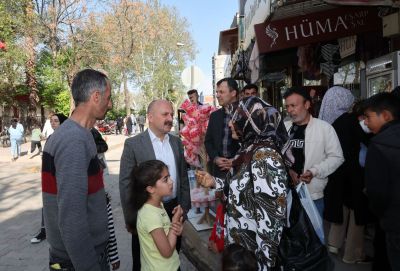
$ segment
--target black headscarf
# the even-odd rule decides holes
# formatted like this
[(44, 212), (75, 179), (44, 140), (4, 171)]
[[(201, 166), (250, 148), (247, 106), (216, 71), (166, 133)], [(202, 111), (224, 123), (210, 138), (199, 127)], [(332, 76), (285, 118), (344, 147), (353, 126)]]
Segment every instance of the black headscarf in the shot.
[(68, 117), (61, 113), (55, 113), (57, 114), (53, 114), (58, 117), (60, 124), (61, 125)]

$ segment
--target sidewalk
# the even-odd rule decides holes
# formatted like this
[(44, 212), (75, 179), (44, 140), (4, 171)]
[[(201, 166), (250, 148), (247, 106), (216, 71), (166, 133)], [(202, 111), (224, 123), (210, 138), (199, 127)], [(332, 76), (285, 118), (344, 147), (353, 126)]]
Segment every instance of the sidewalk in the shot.
[[(0, 148), (0, 228), (2, 233), (0, 236), (0, 271), (18, 271), (22, 270), (37, 271), (48, 270), (48, 245), (46, 241), (34, 245), (30, 243), (30, 239), (40, 229), (41, 211), (42, 204), (40, 175), (41, 165), (41, 156), (37, 156), (32, 159), (28, 159), (30, 155), (24, 155), (15, 162), (11, 162), (10, 148)], [(115, 223), (119, 254), (121, 262), (120, 271), (131, 271), (131, 238), (129, 233), (125, 229), (121, 205), (119, 199), (118, 177), (120, 160), (124, 142), (127, 137), (119, 135), (107, 135), (109, 150), (106, 154), (107, 161), (109, 169), (109, 174), (105, 179), (106, 190), (110, 192), (112, 199), (113, 212)], [(196, 270), (187, 260), (185, 257), (181, 257), (182, 264), (181, 270)], [(30, 143), (26, 143), (21, 147), (24, 152), (30, 148)]]

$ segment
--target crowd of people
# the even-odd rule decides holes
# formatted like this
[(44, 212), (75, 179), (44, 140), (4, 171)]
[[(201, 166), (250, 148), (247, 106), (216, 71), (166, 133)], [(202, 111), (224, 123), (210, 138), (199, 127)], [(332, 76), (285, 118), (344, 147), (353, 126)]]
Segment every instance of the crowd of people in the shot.
[(115, 121), (116, 128), (115, 129), (115, 134), (122, 134), (127, 136), (131, 136), (134, 135), (139, 132), (140, 133), (144, 131), (144, 127), (146, 122), (146, 118), (145, 116), (141, 114), (136, 117), (133, 113), (129, 115), (128, 115), (123, 118), (122, 116), (117, 117)]
[[(399, 174), (400, 102), (395, 93), (381, 93), (356, 103), (350, 90), (337, 86), (328, 89), (317, 109), (312, 109), (314, 100), (304, 87), (290, 87), (283, 96), (289, 119), (284, 119), (278, 110), (260, 98), (257, 85), (248, 84), (240, 92), (236, 81), (230, 77), (218, 81), (216, 96), (221, 107), (211, 114), (204, 142), (209, 159), (207, 170), (198, 170), (195, 177), (201, 186), (217, 188), (224, 207), (224, 232), (225, 246), (222, 263), (222, 270), (279, 270), (283, 268), (297, 268), (301, 264), (286, 255), (281, 240), (306, 247), (311, 239), (323, 248), (297, 260), (318, 266), (311, 270), (333, 270), (327, 252), (335, 254), (343, 253), (342, 261), (349, 264), (373, 262), (373, 270), (400, 270), (399, 254), (400, 220)], [(50, 247), (49, 270), (107, 270), (119, 268), (110, 199), (104, 188), (103, 176), (107, 167), (104, 154), (108, 147), (101, 135), (93, 129), (97, 120), (102, 120), (111, 106), (111, 83), (104, 73), (90, 69), (79, 71), (73, 80), (71, 90), (76, 107), (69, 119), (54, 113), (48, 118), (52, 131), (41, 133), (38, 126), (32, 141), (32, 153), (36, 147), (42, 152), (41, 135), (47, 138), (42, 155), (42, 181), (43, 205), (41, 231), (30, 241), (35, 244), (47, 238)], [(125, 124), (128, 135), (135, 136), (126, 139), (121, 157), (119, 180), (120, 199), (127, 231), (132, 235), (132, 270), (179, 270), (179, 255), (183, 224), (191, 207), (189, 183), (183, 145), (179, 137), (171, 134), (175, 111), (169, 100), (153, 100), (148, 106), (146, 117), (130, 115), (116, 120), (117, 130), (120, 134)], [(299, 217), (297, 202), (299, 186), (304, 186), (317, 216), (327, 222), (320, 238), (291, 235), (294, 221), (307, 227), (316, 236), (317, 230), (306, 206), (300, 207), (308, 215)], [(22, 131), (15, 121), (10, 129), (13, 158), (18, 157)], [(364, 242), (366, 226), (375, 224), (374, 255), (367, 255)], [(189, 90), (188, 96), (193, 104), (201, 105), (197, 91)], [(141, 132), (135, 135), (136, 125)], [(148, 128), (143, 130), (147, 120)]]

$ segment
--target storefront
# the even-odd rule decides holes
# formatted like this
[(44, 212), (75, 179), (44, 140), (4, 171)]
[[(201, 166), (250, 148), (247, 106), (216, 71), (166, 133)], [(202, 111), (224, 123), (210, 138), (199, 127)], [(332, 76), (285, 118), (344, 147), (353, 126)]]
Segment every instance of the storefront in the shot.
[(332, 85), (341, 85), (350, 89), (356, 97), (366, 96), (365, 75), (365, 69), (367, 61), (386, 54), (390, 52), (390, 39), (382, 37), (382, 16), (393, 11), (389, 8), (384, 9), (377, 7), (357, 6), (346, 7), (321, 4), (316, 8), (310, 7), (298, 12), (303, 14), (289, 17), (293, 13), (284, 11), (286, 7), (276, 10), (264, 23), (255, 25), (255, 30), (260, 58), (260, 71), (259, 80), (266, 91), (265, 99), (275, 106), (283, 111), (282, 104), (282, 95), (286, 88), (294, 85), (307, 87), (316, 91), (317, 98), (321, 99), (325, 91)]

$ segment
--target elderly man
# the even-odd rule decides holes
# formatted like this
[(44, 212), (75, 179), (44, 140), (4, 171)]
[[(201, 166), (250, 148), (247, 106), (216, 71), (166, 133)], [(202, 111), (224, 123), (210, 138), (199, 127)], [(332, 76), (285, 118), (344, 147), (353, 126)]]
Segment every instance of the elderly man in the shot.
[(70, 118), (65, 121), (52, 135), (48, 140), (43, 150), (42, 171), (43, 208), (47, 237), (50, 247), (50, 270), (99, 270), (104, 271), (109, 270), (106, 252), (109, 236), (107, 210), (102, 171), (97, 155), (96, 145), (90, 130), (97, 120), (104, 119), (107, 110), (112, 109), (111, 96), (111, 85), (107, 76), (100, 72), (89, 69), (81, 71), (74, 77), (71, 88), (72, 94), (76, 107)]
[[(173, 124), (173, 117), (174, 113), (172, 105), (169, 101), (163, 100), (155, 100), (150, 103), (147, 110), (147, 116), (149, 127), (146, 131), (126, 140), (121, 159), (119, 184), (121, 200), (127, 230), (132, 233), (132, 246), (133, 270), (140, 270), (140, 249), (138, 236), (136, 230), (136, 219), (137, 213), (130, 209), (128, 199), (131, 176), (131, 172), (133, 167), (145, 161), (157, 159), (163, 161), (168, 167), (171, 178), (174, 182), (173, 189), (173, 196), (163, 199), (163, 205), (169, 216), (172, 217), (172, 211), (179, 203), (184, 210), (184, 212), (188, 212), (191, 207), (189, 183), (187, 173), (187, 166), (184, 158), (182, 142), (178, 137), (169, 134)], [(179, 252), (179, 246), (177, 242), (177, 249)]]
[(293, 123), (289, 130), (291, 150), (294, 158), (294, 162), (289, 172), (294, 183), (296, 184), (303, 180), (306, 183), (312, 198), (322, 218), (323, 215), (324, 203), (323, 199), (324, 195), (324, 189), (328, 181), (328, 176), (334, 172), (344, 161), (343, 155), (340, 143), (334, 128), (328, 123), (317, 118), (313, 118), (309, 112), (311, 104), (311, 99), (308, 93), (304, 88), (298, 87), (292, 87), (285, 92), (284, 96), (286, 109)]

